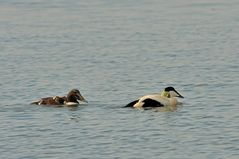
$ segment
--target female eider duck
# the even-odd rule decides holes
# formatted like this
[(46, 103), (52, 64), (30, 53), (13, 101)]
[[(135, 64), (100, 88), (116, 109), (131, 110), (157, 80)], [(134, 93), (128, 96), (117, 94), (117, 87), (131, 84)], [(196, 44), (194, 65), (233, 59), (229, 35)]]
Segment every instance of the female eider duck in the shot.
[(86, 102), (87, 104), (87, 102), (82, 95), (81, 95), (79, 90), (77, 89), (72, 89), (67, 95), (66, 97), (64, 96), (61, 97), (61, 96), (48, 97), (42, 98), (38, 101), (32, 103), (30, 104), (45, 105), (65, 105), (72, 106), (77, 105), (79, 104), (78, 100), (83, 101), (81, 102)]
[(177, 92), (173, 87), (166, 87), (162, 93), (147, 95), (144, 96), (126, 105), (125, 107), (132, 107), (136, 108), (149, 107), (160, 107), (171, 106), (175, 106), (179, 103), (178, 102), (176, 98), (176, 97), (183, 98), (185, 98)]
[(67, 97), (63, 97), (65, 100), (65, 105), (72, 106), (70, 105), (74, 106), (72, 105), (77, 105), (79, 104), (78, 100), (83, 102), (88, 103), (87, 100), (86, 101), (84, 97), (83, 97), (78, 89), (73, 89), (68, 93)]

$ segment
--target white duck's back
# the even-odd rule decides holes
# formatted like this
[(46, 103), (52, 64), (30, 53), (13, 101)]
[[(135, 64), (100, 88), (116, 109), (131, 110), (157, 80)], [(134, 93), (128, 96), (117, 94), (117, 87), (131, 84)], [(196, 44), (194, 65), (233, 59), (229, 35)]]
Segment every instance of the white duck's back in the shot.
[(169, 105), (170, 101), (169, 102), (169, 98), (161, 96), (161, 94), (152, 94), (150, 95), (146, 95), (140, 98), (138, 102), (133, 106), (136, 107), (143, 107), (144, 103), (145, 105), (144, 101), (148, 99), (154, 100), (155, 101), (159, 103), (163, 106)]

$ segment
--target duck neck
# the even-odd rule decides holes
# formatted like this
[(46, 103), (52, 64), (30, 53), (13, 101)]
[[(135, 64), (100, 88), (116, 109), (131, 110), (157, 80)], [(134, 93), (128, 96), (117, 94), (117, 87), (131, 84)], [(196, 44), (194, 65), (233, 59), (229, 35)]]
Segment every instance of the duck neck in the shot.
[(169, 98), (169, 92), (168, 92), (164, 90), (161, 94), (162, 97), (166, 97)]
[(70, 102), (78, 103), (78, 102), (75, 96), (71, 95), (67, 95), (67, 101)]
[(172, 99), (171, 97), (169, 101), (171, 106), (176, 106), (178, 102), (176, 97), (172, 97)]

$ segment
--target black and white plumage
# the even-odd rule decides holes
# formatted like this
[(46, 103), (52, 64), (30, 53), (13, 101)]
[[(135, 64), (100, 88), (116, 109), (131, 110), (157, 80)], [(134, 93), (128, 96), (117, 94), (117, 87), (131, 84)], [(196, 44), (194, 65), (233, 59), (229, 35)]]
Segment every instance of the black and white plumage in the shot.
[(136, 100), (131, 102), (124, 107), (132, 107), (136, 108), (145, 107), (157, 107), (172, 106), (176, 106), (178, 103), (176, 97), (183, 98), (185, 98), (177, 92), (173, 87), (166, 87), (163, 91), (162, 93), (146, 95)]

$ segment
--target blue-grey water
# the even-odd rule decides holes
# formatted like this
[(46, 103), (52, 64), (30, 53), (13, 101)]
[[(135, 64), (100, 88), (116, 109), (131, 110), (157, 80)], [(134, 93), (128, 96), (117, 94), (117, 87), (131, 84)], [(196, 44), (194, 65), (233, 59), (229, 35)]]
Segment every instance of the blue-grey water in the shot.
[[(130, 0), (90, 0), (0, 0), (0, 158), (15, 159), (50, 159), (107, 158), (192, 159), (239, 159), (239, 115), (238, 94), (239, 86), (239, 18), (238, 14), (239, 6), (239, 0), (202, 0), (198, 1), (186, 0), (140, 0), (136, 1)], [(140, 110), (121, 108), (127, 103), (145, 94), (159, 92), (166, 86), (174, 86), (185, 98), (179, 101), (183, 103), (176, 111)], [(66, 95), (71, 88), (78, 88), (89, 103), (75, 108), (60, 108), (29, 105), (29, 103), (42, 97), (58, 95)]]

